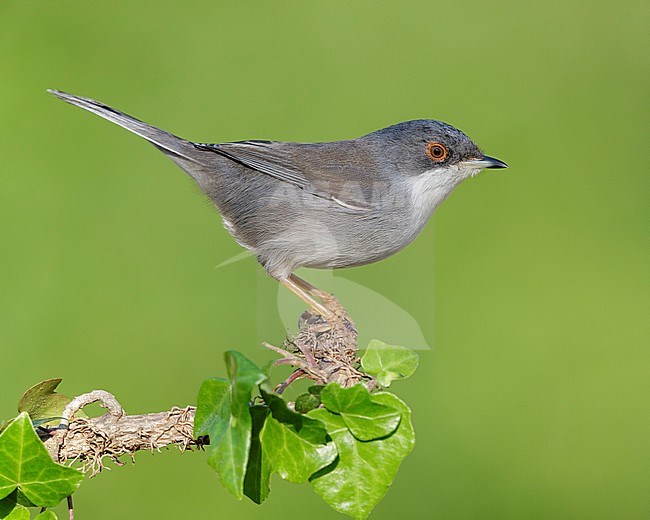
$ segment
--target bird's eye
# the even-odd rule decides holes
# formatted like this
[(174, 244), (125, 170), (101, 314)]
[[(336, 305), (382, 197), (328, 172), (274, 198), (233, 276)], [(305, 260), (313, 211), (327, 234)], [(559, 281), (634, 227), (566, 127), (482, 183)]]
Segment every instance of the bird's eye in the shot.
[(446, 147), (442, 144), (438, 142), (429, 142), (426, 147), (426, 153), (429, 158), (435, 162), (441, 162), (445, 160), (447, 156), (447, 151)]

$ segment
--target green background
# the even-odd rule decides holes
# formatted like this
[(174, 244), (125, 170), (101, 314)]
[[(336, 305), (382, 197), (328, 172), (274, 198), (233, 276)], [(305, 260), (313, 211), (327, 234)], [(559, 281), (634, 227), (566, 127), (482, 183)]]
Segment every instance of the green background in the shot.
[[(103, 101), (182, 136), (204, 142), (260, 138), (309, 141), (351, 138), (408, 118), (438, 118), (460, 127), (489, 153), (511, 164), (507, 172), (486, 172), (458, 187), (415, 243), (395, 257), (370, 266), (337, 272), (333, 277), (371, 289), (412, 316), (432, 349), (421, 351), (421, 367), (411, 379), (393, 387), (413, 408), (418, 444), (372, 517), (419, 519), (649, 519), (650, 448), (648, 316), (648, 204), (650, 53), (647, 2), (562, 1), (508, 2), (330, 1), (326, 2), (62, 1), (3, 0), (0, 4), (0, 241), (0, 418), (12, 417), (21, 392), (42, 378), (64, 377), (62, 391), (72, 396), (97, 388), (111, 390), (131, 414), (193, 403), (203, 377), (224, 374), (223, 351), (235, 347), (261, 364), (274, 357), (259, 346), (262, 339), (279, 344), (285, 331), (275, 305), (276, 288), (251, 258), (214, 269), (240, 251), (198, 189), (176, 166), (136, 136), (46, 95), (45, 88), (57, 88)], [(78, 519), (141, 518), (338, 518), (309, 488), (274, 480), (270, 500), (261, 507), (229, 497), (205, 462), (205, 454), (139, 453), (136, 465), (117, 468), (83, 484), (76, 498)], [(385, 339), (386, 316), (374, 321), (363, 318), (363, 333)], [(337, 296), (352, 300), (342, 287)]]

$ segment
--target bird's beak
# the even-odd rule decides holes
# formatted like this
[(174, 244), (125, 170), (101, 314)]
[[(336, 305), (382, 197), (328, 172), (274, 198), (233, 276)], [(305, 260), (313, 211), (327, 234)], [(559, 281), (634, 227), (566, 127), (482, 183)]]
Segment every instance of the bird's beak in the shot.
[(504, 169), (508, 167), (508, 165), (502, 161), (498, 159), (488, 156), (484, 156), (479, 159), (471, 159), (463, 162), (468, 167), (479, 169)]

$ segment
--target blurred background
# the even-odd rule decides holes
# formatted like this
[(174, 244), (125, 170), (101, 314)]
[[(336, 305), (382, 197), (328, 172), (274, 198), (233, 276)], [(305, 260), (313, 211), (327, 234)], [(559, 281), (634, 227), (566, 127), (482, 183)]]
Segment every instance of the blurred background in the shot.
[[(100, 387), (114, 393), (129, 413), (153, 412), (194, 403), (202, 379), (224, 374), (223, 351), (237, 348), (261, 365), (274, 358), (259, 342), (281, 343), (286, 329), (278, 310), (276, 285), (251, 258), (215, 268), (241, 251), (197, 187), (169, 160), (136, 136), (46, 94), (47, 87), (96, 98), (181, 136), (206, 143), (254, 138), (312, 141), (352, 138), (405, 119), (437, 118), (461, 128), (487, 152), (511, 164), (507, 172), (487, 171), (458, 188), (411, 247), (382, 263), (326, 274), (323, 287), (352, 302), (365, 287), (412, 317), (416, 332), (393, 329), (407, 343), (420, 334), (427, 346), (415, 376), (391, 388), (412, 406), (418, 443), (372, 518), (443, 519), (646, 519), (650, 517), (649, 341), (648, 138), (650, 76), (649, 3), (640, 1), (486, 2), (477, 1), (169, 2), (4, 0), (0, 5), (0, 154), (3, 163), (0, 178), (0, 418), (14, 417), (21, 393), (42, 378), (63, 377), (62, 392), (72, 396)], [(159, 454), (139, 453), (136, 462), (85, 482), (75, 497), (78, 518), (219, 518), (264, 519), (338, 518), (309, 488), (274, 479), (270, 499), (262, 507), (233, 499), (219, 484), (203, 455), (170, 451)], [(388, 340), (386, 315), (374, 321), (365, 313), (362, 334)]]

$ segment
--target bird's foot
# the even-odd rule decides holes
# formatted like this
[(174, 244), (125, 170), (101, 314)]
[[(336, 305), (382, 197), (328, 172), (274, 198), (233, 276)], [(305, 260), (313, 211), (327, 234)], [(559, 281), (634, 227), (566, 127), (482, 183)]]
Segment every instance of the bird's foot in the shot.
[(287, 278), (278, 278), (278, 281), (284, 285), (305, 302), (316, 314), (321, 316), (327, 322), (333, 325), (338, 324), (342, 324), (355, 334), (357, 333), (354, 323), (336, 297), (329, 293), (321, 290), (304, 280), (294, 274), (290, 274)]
[(337, 298), (330, 294), (326, 293), (322, 296), (318, 295), (326, 308), (331, 312), (331, 316), (322, 316), (326, 321), (332, 323), (339, 323), (346, 327), (352, 333), (357, 334), (358, 332), (355, 324), (347, 311), (339, 301)]

